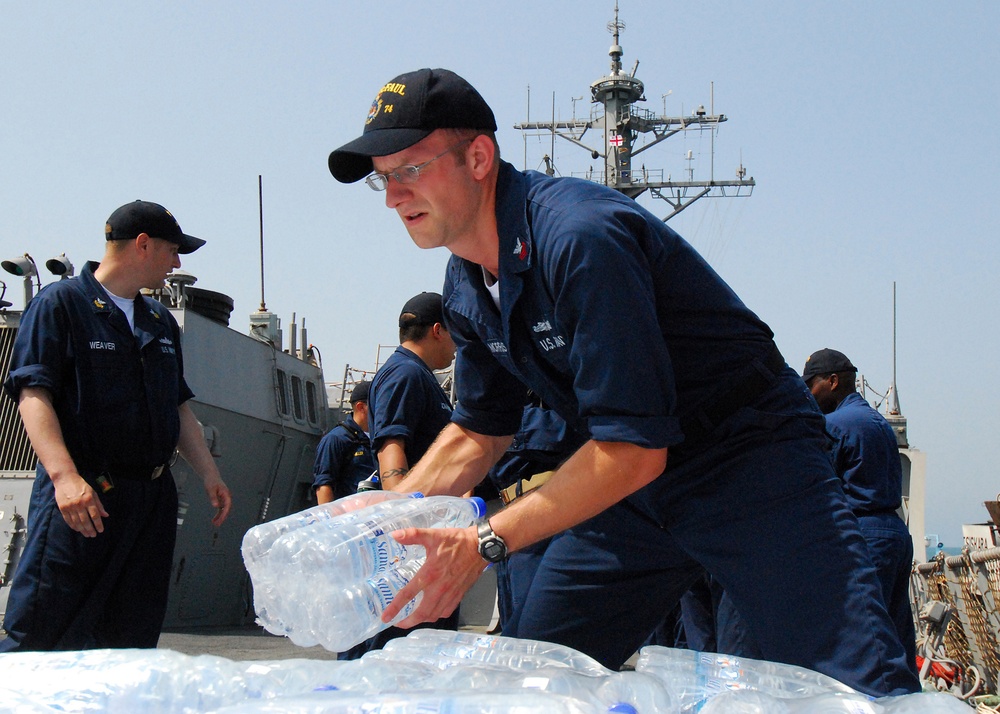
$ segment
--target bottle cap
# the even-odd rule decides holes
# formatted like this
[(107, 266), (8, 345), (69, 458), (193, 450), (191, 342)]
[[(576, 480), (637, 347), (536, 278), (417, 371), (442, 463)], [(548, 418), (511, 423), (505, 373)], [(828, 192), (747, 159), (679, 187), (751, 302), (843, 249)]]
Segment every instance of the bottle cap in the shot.
[(478, 497), (471, 497), (469, 500), (475, 505), (477, 512), (477, 517), (481, 518), (486, 515), (486, 503), (482, 498)]

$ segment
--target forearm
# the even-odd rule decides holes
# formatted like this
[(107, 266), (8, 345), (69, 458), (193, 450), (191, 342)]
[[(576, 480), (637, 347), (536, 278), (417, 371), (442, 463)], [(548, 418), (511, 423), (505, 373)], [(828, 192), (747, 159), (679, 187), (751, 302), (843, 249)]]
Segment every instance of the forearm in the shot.
[(384, 441), (378, 449), (377, 456), (379, 471), (379, 476), (383, 490), (393, 490), (408, 473), (409, 466), (405, 451), (403, 439), (391, 438)]
[(418, 491), (427, 495), (461, 495), (473, 489), (485, 476), (491, 467), (500, 459), (512, 442), (512, 436), (486, 436), (469, 430), (456, 424), (452, 423), (445, 427), (425, 454), (395, 490), (410, 492)]
[(32, 447), (51, 479), (55, 482), (65, 473), (77, 474), (77, 468), (66, 446), (61, 428), (49, 392), (40, 388), (23, 388), (20, 394), (18, 406), (20, 415)]
[(203, 480), (210, 477), (221, 478), (214, 460), (206, 444), (202, 427), (190, 407), (186, 403), (179, 406), (180, 426), (180, 434), (177, 447), (180, 454)]
[(206, 444), (201, 425), (190, 408), (186, 403), (179, 406), (180, 426), (180, 435), (178, 443), (178, 451), (202, 479), (206, 493), (212, 506), (217, 509), (211, 521), (215, 526), (219, 526), (226, 520), (232, 504), (232, 495), (223, 480), (213, 457)]
[(524, 495), (489, 519), (494, 531), (503, 538), (512, 552), (558, 533), (591, 518), (651, 482), (663, 472), (667, 457), (667, 449), (649, 449), (626, 443), (589, 441), (561, 466), (546, 484)]
[(19, 395), (19, 412), (33, 448), (48, 474), (53, 486), (56, 505), (68, 526), (85, 537), (94, 537), (103, 532), (103, 517), (109, 516), (99, 497), (92, 487), (81, 476), (65, 444), (63, 433), (49, 391), (39, 388), (24, 388)]
[(318, 504), (322, 504), (330, 502), (334, 500), (334, 491), (332, 487), (328, 485), (323, 485), (316, 488), (315, 492)]

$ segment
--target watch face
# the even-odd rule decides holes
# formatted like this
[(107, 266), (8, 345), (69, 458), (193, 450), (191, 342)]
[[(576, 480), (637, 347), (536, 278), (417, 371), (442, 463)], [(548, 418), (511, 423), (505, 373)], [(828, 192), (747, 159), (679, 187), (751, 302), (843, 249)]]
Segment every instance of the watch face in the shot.
[(495, 562), (498, 560), (503, 559), (506, 550), (501, 543), (494, 539), (490, 539), (483, 542), (481, 549), (482, 550), (482, 554), (489, 562)]

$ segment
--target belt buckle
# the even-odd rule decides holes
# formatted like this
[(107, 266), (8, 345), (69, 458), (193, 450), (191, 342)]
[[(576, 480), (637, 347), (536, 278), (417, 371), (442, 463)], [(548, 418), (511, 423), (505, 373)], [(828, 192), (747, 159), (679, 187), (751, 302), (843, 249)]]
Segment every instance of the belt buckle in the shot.
[(153, 469), (150, 480), (155, 480), (161, 476), (166, 467), (166, 464), (161, 464)]
[(500, 490), (500, 494), (501, 500), (505, 506), (508, 505), (522, 495), (522, 479), (519, 479), (506, 488)]
[(501, 499), (505, 505), (508, 505), (514, 500), (520, 497), (525, 493), (541, 486), (551, 477), (553, 471), (546, 471), (533, 474), (527, 478), (519, 479), (513, 484), (500, 491)]

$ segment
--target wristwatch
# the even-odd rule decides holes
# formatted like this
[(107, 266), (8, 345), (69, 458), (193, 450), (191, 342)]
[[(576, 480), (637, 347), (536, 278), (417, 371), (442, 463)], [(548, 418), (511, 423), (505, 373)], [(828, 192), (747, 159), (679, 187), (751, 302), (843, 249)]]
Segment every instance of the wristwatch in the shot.
[(478, 531), (478, 550), (482, 558), (491, 564), (500, 562), (506, 559), (508, 555), (507, 546), (503, 538), (495, 533), (489, 523), (488, 519), (484, 518), (477, 523)]

